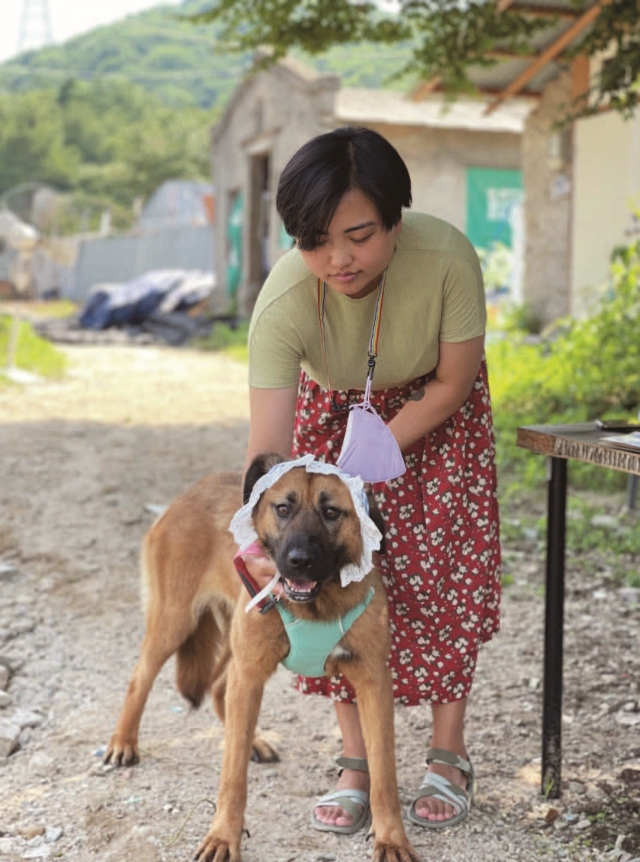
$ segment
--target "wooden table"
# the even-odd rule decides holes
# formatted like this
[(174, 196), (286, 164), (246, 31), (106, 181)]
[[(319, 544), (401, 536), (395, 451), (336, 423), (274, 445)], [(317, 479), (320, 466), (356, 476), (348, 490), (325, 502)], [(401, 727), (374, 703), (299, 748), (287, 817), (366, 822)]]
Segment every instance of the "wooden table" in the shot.
[(547, 512), (546, 577), (545, 612), (541, 793), (556, 799), (561, 795), (561, 746), (564, 603), (567, 466), (570, 459), (622, 471), (635, 476), (640, 476), (640, 452), (633, 452), (604, 443), (602, 437), (617, 436), (617, 432), (605, 432), (592, 424), (524, 426), (517, 430), (517, 445), (548, 456), (550, 460)]

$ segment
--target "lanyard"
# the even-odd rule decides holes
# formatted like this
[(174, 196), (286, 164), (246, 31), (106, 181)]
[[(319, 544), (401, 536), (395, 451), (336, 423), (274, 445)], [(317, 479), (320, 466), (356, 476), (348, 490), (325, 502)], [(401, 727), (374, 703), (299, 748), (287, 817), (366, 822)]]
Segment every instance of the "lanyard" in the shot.
[[(378, 345), (380, 332), (382, 311), (387, 270), (385, 268), (382, 275), (377, 297), (368, 349), (367, 377), (364, 400), (368, 402), (378, 351)], [(328, 389), (332, 391), (328, 369), (324, 323), (326, 296), (326, 283), (318, 278), (317, 283), (317, 292), (318, 314), (322, 345), (324, 363)], [(332, 394), (331, 404), (334, 410), (348, 409), (348, 405), (336, 405)]]

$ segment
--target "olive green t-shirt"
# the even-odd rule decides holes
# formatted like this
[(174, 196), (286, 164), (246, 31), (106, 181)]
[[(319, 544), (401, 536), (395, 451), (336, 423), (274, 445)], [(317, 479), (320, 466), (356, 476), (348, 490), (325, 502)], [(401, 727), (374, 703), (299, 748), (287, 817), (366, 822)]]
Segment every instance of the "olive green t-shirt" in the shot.
[[(466, 237), (449, 223), (424, 214), (408, 211), (403, 214), (402, 226), (387, 273), (373, 388), (379, 389), (402, 385), (434, 369), (438, 363), (439, 342), (460, 342), (483, 335), (486, 322), (486, 307), (481, 269), (475, 250)], [(252, 316), (249, 333), (249, 384), (258, 388), (283, 388), (297, 385), (301, 367), (323, 388), (328, 388), (319, 323), (316, 277), (310, 273), (297, 249), (292, 249), (276, 263), (260, 292)], [(361, 299), (348, 298), (327, 286), (324, 321), (327, 363), (331, 387), (336, 390), (364, 389), (367, 370), (367, 353), (378, 290)]]

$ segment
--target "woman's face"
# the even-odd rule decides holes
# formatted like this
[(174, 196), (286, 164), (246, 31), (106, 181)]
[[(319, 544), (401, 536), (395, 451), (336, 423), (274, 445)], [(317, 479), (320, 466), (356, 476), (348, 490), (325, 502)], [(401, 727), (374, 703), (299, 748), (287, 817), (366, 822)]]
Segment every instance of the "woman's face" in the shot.
[(364, 297), (376, 289), (380, 281), (381, 274), (388, 265), (394, 253), (396, 238), (401, 226), (401, 220), (389, 231), (385, 230), (376, 206), (364, 193), (356, 188), (345, 193), (338, 206), (326, 233), (320, 235), (317, 247), (311, 251), (299, 251), (309, 270), (318, 278), (324, 281), (337, 292), (355, 299)]

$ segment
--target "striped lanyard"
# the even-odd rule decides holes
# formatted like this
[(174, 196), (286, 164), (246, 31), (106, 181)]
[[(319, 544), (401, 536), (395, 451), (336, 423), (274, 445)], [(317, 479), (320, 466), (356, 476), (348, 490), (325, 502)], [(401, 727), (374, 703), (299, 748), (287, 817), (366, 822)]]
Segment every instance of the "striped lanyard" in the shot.
[[(377, 297), (368, 349), (367, 375), (364, 398), (364, 403), (369, 403), (371, 385), (375, 369), (380, 331), (383, 301), (387, 270), (385, 268), (382, 275)], [(322, 345), (324, 363), (328, 389), (332, 392), (331, 402), (333, 410), (345, 410), (350, 408), (348, 404), (341, 405), (335, 404), (328, 369), (324, 323), (326, 296), (326, 283), (318, 278), (317, 283), (317, 292), (318, 314)]]

